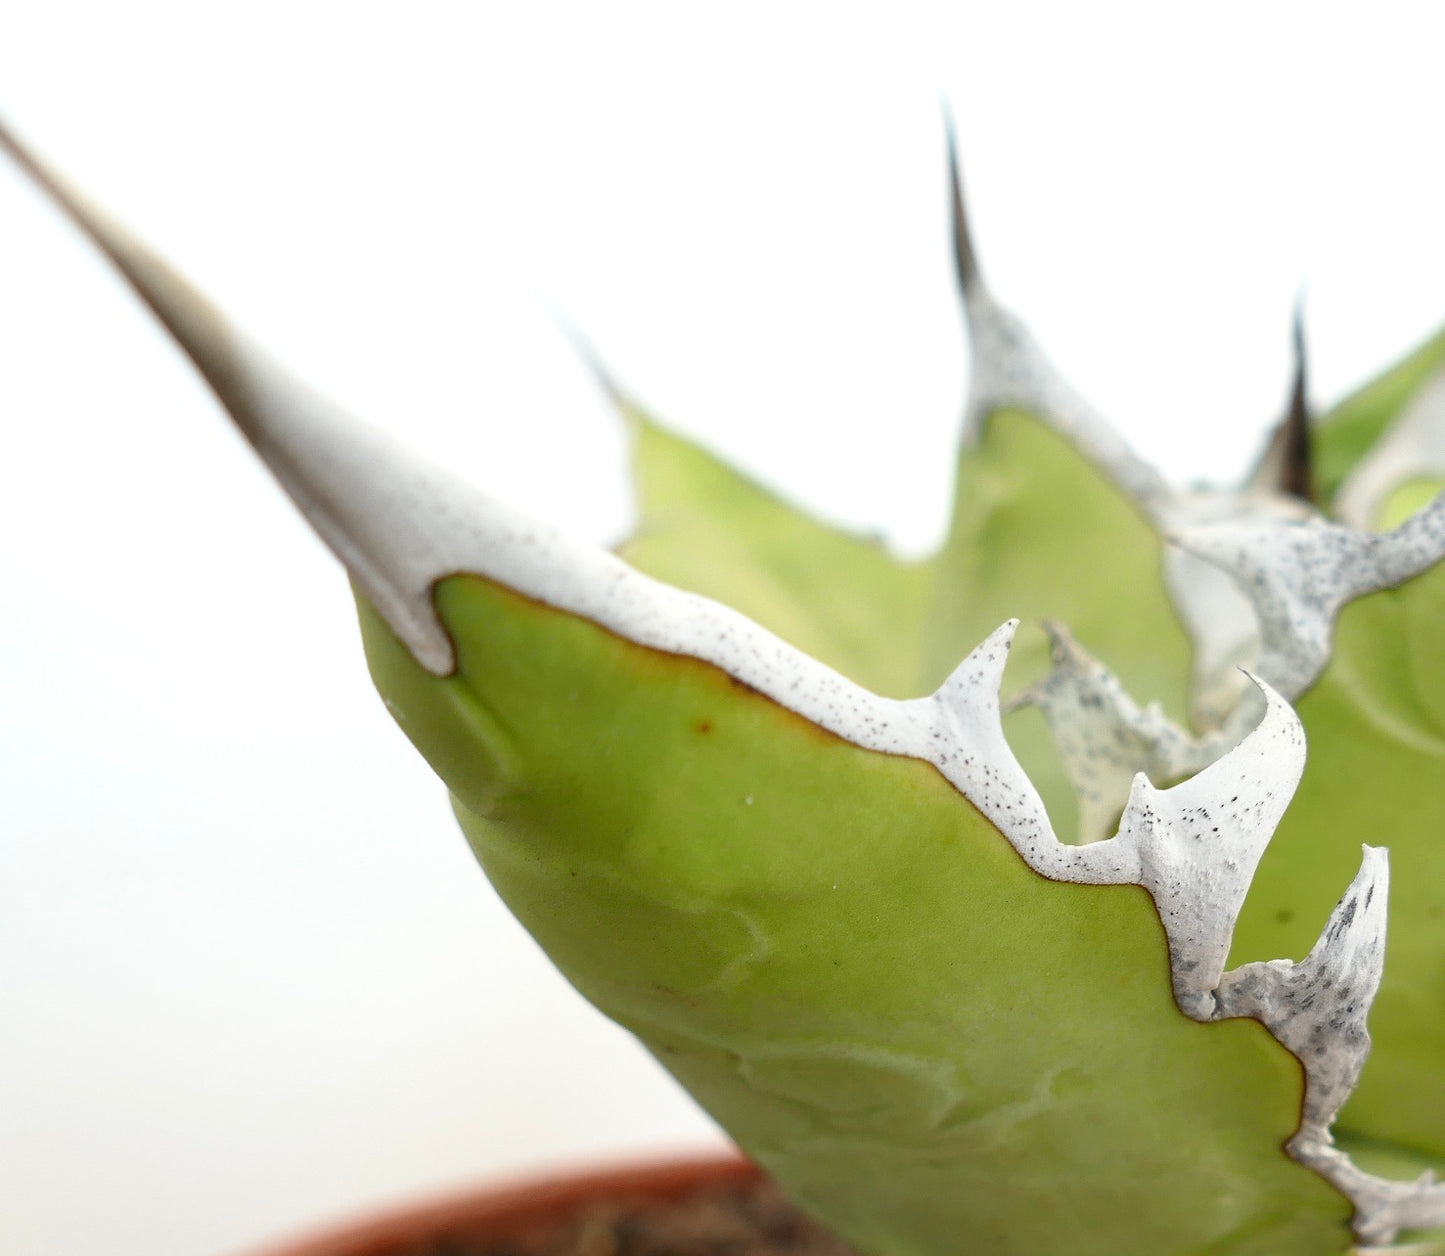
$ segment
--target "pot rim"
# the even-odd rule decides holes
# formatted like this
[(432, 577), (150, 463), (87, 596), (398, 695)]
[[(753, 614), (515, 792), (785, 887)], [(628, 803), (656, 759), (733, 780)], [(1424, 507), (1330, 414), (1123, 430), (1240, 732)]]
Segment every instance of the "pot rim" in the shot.
[(502, 1180), (446, 1192), (409, 1204), (367, 1211), (358, 1219), (320, 1227), (297, 1239), (250, 1249), (246, 1256), (380, 1256), (399, 1243), (413, 1242), (427, 1235), (465, 1227), (469, 1237), (509, 1231), (598, 1197), (669, 1199), (699, 1185), (749, 1180), (761, 1172), (738, 1152), (659, 1156), (601, 1167), (582, 1166), (516, 1174)]

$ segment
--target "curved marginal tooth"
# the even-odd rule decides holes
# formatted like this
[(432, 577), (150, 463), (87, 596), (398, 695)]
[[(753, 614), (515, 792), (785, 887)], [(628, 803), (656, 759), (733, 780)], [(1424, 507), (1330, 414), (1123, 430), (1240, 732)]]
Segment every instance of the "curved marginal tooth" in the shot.
[(1261, 642), (1258, 670), (1260, 676), (1290, 699), (1298, 697), (1319, 676), (1329, 658), (1334, 619), (1345, 603), (1364, 594), (1396, 585), (1426, 570), (1445, 557), (1445, 493), (1393, 531), (1379, 536), (1320, 519), (1231, 523), (1187, 529), (1170, 538), (1180, 547), (1230, 574), (1250, 600), (1258, 617)]
[(1090, 656), (1059, 623), (1044, 623), (1052, 643), (1052, 667), (1048, 675), (1016, 696), (1013, 704), (1037, 706), (1049, 724), (1057, 750), (1079, 800), (1079, 841), (1092, 842), (1109, 836), (1130, 795), (1133, 779), (1141, 771), (1153, 781), (1166, 781), (1192, 773), (1217, 758), (1233, 743), (1222, 733), (1196, 740), (1166, 717), (1156, 703), (1141, 709), (1111, 672)]
[(926, 756), (1000, 828), (1027, 864), (1046, 878), (1082, 884), (1123, 884), (1136, 882), (1140, 874), (1136, 851), (1117, 841), (1105, 841), (1082, 847), (1060, 843), (1039, 795), (1008, 743), (1000, 719), (999, 687), (1018, 620), (1007, 621), (964, 660), (932, 696), (901, 704), (929, 729), (933, 753)]
[(1189, 780), (1168, 790), (1156, 790), (1143, 775), (1137, 776), (1116, 840), (1137, 851), (1141, 874), (1139, 881), (1152, 895), (1168, 938), (1175, 998), (1182, 1011), (1195, 1019), (1212, 1020), (1216, 1007), (1214, 992), (1222, 976), (1237, 918), (1259, 860), (1298, 784), (1306, 757), (1303, 730), (1292, 709), (1268, 686), (1261, 684), (1267, 707), (1259, 725), (1242, 742)]
[(1385, 952), (1389, 874), (1386, 849), (1364, 846), (1361, 868), (1332, 912), (1324, 930), (1307, 957), (1298, 964), (1283, 960), (1246, 965), (1225, 975), (1218, 991), (1218, 1018), (1249, 1017), (1260, 1021), (1303, 1065), (1306, 1081), (1301, 1125), (1287, 1147), (1293, 1158), (1324, 1176), (1355, 1205), (1354, 1229), (1360, 1240), (1370, 1243), (1390, 1243), (1401, 1228), (1420, 1229), (1445, 1225), (1445, 1190), (1428, 1173), (1414, 1182), (1389, 1181), (1361, 1171), (1333, 1143), (1329, 1127), (1355, 1087), (1371, 1048), (1366, 1019), (1381, 982)]
[(1062, 847), (1048, 820), (1042, 800), (1008, 744), (1001, 724), (999, 690), (1019, 620), (1013, 619), (1000, 626), (957, 666), (933, 695), (900, 704), (929, 732), (929, 759), (1002, 830), (1031, 867), (1050, 858), (1050, 852)]
[(999, 626), (957, 666), (932, 697), (932, 701), (947, 709), (953, 721), (971, 735), (990, 733), (998, 721), (999, 693), (1008, 658), (1020, 621), (1015, 617)]
[(1388, 915), (1389, 875), (1388, 853), (1385, 848), (1364, 846), (1361, 868), (1331, 915), (1325, 929), (1306, 959), (1296, 967), (1289, 985), (1296, 998), (1284, 1000), (1295, 1005), (1275, 1031), (1281, 1041), (1305, 1060), (1308, 1082), (1303, 1121), (1327, 1129), (1354, 1088), (1371, 1048), (1366, 1019), (1379, 989), (1384, 967)]
[(1307, 1082), (1300, 1137), (1327, 1136), (1326, 1131), (1354, 1087), (1370, 1050), (1366, 1021), (1383, 973), (1389, 880), (1388, 859), (1385, 849), (1365, 846), (1360, 870), (1334, 909), (1323, 932), (1306, 959), (1297, 964), (1284, 960), (1246, 965), (1226, 975), (1218, 992), (1218, 1018), (1249, 1016), (1261, 1021), (1304, 1064)]
[(1392, 490), (1410, 479), (1445, 477), (1445, 368), (1431, 377), (1345, 479), (1334, 500), (1334, 511), (1342, 521), (1362, 530), (1373, 530), (1383, 501)]
[(985, 760), (996, 767), (1008, 765), (1000, 780), (1010, 793), (1033, 792), (1033, 788), (1004, 738), (1000, 716), (1000, 685), (1020, 620), (1010, 619), (996, 629), (959, 664), (934, 694), (927, 698), (912, 700), (904, 705), (920, 712), (923, 720), (932, 728), (931, 738), (939, 748), (934, 760), (947, 775), (967, 776), (974, 771), (974, 760)]

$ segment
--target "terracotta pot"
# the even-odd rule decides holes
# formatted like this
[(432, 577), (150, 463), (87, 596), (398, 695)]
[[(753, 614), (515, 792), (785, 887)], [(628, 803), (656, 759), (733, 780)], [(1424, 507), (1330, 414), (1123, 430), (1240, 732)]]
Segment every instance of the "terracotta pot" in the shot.
[(513, 1238), (552, 1224), (589, 1204), (605, 1201), (671, 1201), (702, 1187), (755, 1181), (760, 1175), (755, 1167), (737, 1155), (638, 1164), (599, 1171), (556, 1175), (465, 1192), (369, 1218), (251, 1256), (416, 1256), (464, 1243)]

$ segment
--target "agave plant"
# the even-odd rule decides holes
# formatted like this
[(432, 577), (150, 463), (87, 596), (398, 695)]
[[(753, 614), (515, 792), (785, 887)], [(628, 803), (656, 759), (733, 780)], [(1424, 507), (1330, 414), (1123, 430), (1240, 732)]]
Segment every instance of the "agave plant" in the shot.
[(981, 278), (954, 173), (955, 256), (974, 354), (952, 525), (935, 556), (903, 563), (873, 540), (823, 526), (660, 425), (602, 374), (632, 430), (639, 492), (638, 531), (618, 556), (578, 544), (421, 460), (307, 389), (138, 241), (6, 137), (4, 143), (120, 269), (189, 355), (249, 440), (353, 578), (371, 672), (390, 712), (447, 784), (466, 837), (492, 882), (578, 990), (639, 1037), (760, 1164), (860, 1250), (882, 1256), (1000, 1253), (1271, 1253), (1444, 1249), (1445, 1191), (1427, 1171), (1445, 1145), (1445, 647), (1445, 495), (1445, 335), (1320, 419), (1306, 413), (1302, 347), (1294, 402), (1248, 482), (1234, 489), (1177, 491), (1143, 463), (1066, 383)]

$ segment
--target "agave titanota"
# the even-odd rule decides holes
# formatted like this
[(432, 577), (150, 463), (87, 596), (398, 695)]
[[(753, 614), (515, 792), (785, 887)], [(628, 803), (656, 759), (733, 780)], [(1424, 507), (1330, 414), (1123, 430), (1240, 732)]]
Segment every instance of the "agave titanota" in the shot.
[[(1347, 1218), (1366, 1245), (1445, 1223), (1445, 1189), (1371, 1175), (1334, 1145), (1330, 1126), (1361, 1078), (1377, 990), (1375, 1060), (1341, 1124), (1368, 1159), (1406, 1161), (1445, 1152), (1445, 934), (1433, 920), (1445, 806), (1445, 672), (1436, 629), (1445, 596), (1445, 498), (1418, 501), (1441, 474), (1439, 342), (1312, 427), (1300, 399), (1249, 483), (1234, 491), (1178, 493), (1138, 459), (1064, 382), (980, 278), (955, 182), (954, 237), (975, 354), (954, 521), (936, 557), (905, 565), (872, 542), (826, 529), (666, 432), (618, 393), (635, 431), (643, 523), (621, 559), (578, 545), (425, 463), (305, 389), (140, 243), (6, 141), (150, 303), (355, 582), (371, 669), (391, 711), (449, 786), (461, 824), (489, 876), (578, 989), (640, 1037), (760, 1162), (860, 1248), (891, 1256), (956, 1252), (1314, 1252), (1344, 1249)], [(1360, 840), (1387, 842), (1409, 874), (1395, 892), (1389, 979), (1381, 989), (1389, 873), (1383, 851)], [(1009, 715), (998, 699), (1012, 645)], [(1304, 775), (1306, 733), (1319, 766)]]

